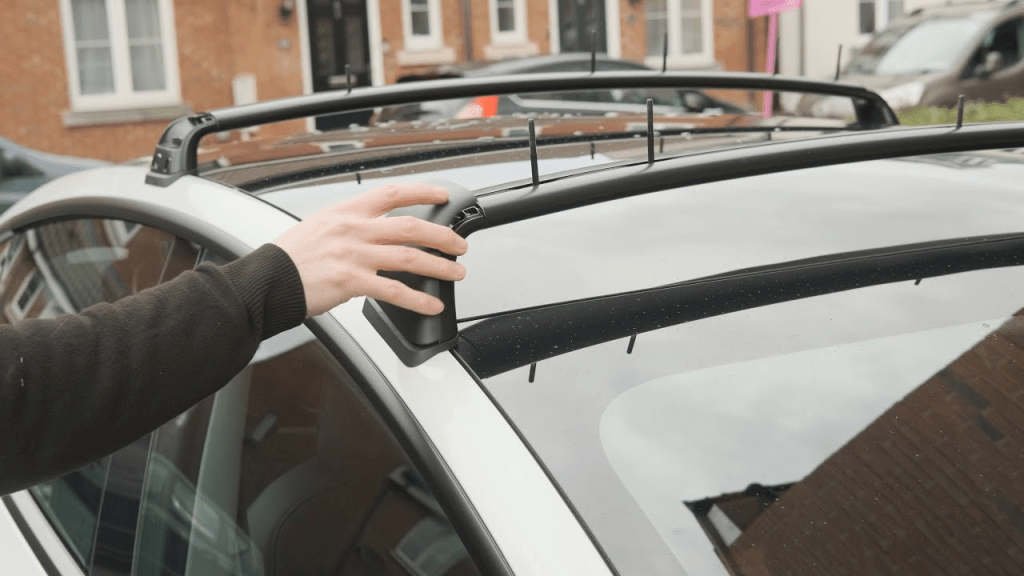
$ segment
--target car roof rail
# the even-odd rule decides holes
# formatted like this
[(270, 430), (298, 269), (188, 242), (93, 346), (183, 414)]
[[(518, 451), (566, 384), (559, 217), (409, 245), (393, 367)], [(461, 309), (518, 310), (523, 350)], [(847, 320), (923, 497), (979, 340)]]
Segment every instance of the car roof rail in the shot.
[(853, 127), (861, 129), (875, 129), (899, 124), (896, 116), (881, 96), (859, 85), (845, 82), (829, 82), (757, 73), (625, 71), (606, 72), (536, 73), (491, 77), (456, 78), (324, 92), (220, 109), (181, 118), (171, 123), (162, 135), (153, 156), (145, 183), (165, 188), (182, 176), (197, 173), (197, 157), (199, 142), (203, 136), (220, 131), (239, 129), (282, 121), (376, 107), (416, 103), (425, 101), (520, 93), (635, 88), (675, 88), (760, 90), (778, 92), (796, 92), (851, 98), (857, 120)]
[[(425, 219), (450, 227), (465, 237), (476, 231), (575, 208), (623, 198), (719, 181), (810, 168), (872, 160), (943, 153), (1024, 147), (1024, 121), (956, 126), (905, 127), (830, 135), (797, 140), (787, 140), (660, 159), (619, 164), (586, 172), (552, 174), (475, 192), (475, 203), (460, 193), (453, 209), (424, 214)], [(390, 312), (368, 302), (362, 311), (405, 364), (414, 366), (455, 345), (458, 335), (449, 328), (457, 323), (455, 298), (450, 285), (442, 282), (434, 290), (445, 298), (445, 308), (439, 318), (402, 312), (401, 318), (392, 318)]]

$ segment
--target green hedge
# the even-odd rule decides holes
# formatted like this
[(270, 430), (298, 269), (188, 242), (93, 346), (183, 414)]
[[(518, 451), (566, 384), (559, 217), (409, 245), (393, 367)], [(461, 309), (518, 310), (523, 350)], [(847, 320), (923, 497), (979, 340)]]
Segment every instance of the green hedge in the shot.
[[(964, 111), (964, 122), (988, 122), (1018, 120), (1024, 120), (1024, 98), (1013, 98), (1006, 103), (966, 104)], [(914, 107), (896, 113), (902, 125), (912, 125), (951, 124), (956, 122), (957, 111), (955, 107), (951, 109), (932, 107)]]

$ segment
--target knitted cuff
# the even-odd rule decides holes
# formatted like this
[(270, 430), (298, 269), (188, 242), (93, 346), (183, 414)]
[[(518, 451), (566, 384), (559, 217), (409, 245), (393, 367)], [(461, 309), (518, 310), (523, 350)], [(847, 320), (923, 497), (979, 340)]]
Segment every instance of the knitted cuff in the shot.
[(265, 339), (301, 324), (305, 320), (307, 311), (304, 291), (299, 273), (291, 258), (279, 247), (273, 244), (265, 244), (248, 255), (219, 268), (235, 289), (246, 308), (258, 334)]

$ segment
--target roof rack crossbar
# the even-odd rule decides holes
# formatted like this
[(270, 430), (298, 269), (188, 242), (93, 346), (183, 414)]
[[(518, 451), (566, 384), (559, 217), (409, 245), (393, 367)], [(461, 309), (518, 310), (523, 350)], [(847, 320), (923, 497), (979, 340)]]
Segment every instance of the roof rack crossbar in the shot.
[(661, 159), (651, 163), (640, 161), (615, 165), (577, 175), (548, 175), (536, 186), (526, 187), (519, 183), (506, 188), (490, 189), (478, 196), (478, 203), (487, 217), (472, 222), (473, 229), (459, 229), (463, 236), (479, 230), (565, 210), (616, 199), (694, 185), (794, 170), (880, 159), (941, 153), (1024, 147), (1024, 122), (1009, 123), (916, 127), (828, 135), (798, 140), (779, 141)]
[(183, 175), (195, 173), (199, 140), (207, 134), (256, 126), (275, 122), (382, 106), (390, 106), (436, 100), (517, 93), (627, 88), (690, 88), (760, 90), (807, 93), (851, 98), (857, 118), (856, 127), (867, 129), (898, 125), (897, 117), (879, 95), (856, 84), (820, 81), (755, 73), (699, 73), (644, 71), (612, 71), (614, 72), (521, 74), (499, 77), (446, 79), (358, 89), (348, 92), (341, 90), (275, 100), (216, 110), (178, 119), (169, 125), (157, 146), (146, 182), (158, 186), (168, 186)]

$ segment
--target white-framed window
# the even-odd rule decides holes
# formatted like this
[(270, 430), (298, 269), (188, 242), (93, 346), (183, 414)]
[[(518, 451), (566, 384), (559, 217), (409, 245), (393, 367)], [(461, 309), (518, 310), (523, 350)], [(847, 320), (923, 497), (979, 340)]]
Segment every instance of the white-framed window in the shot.
[(405, 50), (439, 49), (443, 44), (441, 30), (441, 17), (439, 0), (403, 0), (403, 26)]
[(491, 41), (501, 43), (525, 42), (527, 38), (526, 9), (525, 0), (490, 0), (490, 19)]
[(63, 22), (66, 58), (72, 109), (86, 111), (136, 108), (172, 105), (181, 102), (172, 4), (171, 0), (60, 0)]
[(888, 27), (889, 23), (903, 14), (904, 8), (904, 0), (858, 0), (858, 33), (862, 36), (869, 36)]
[(11, 313), (15, 321), (25, 318), (35, 302), (43, 290), (45, 280), (41, 272), (36, 268), (25, 278), (11, 300), (12, 309)]
[(670, 67), (706, 66), (713, 63), (713, 20), (711, 0), (645, 0), (646, 12), (647, 64), (660, 67), (664, 51), (664, 45), (666, 33), (668, 37), (668, 63)]

